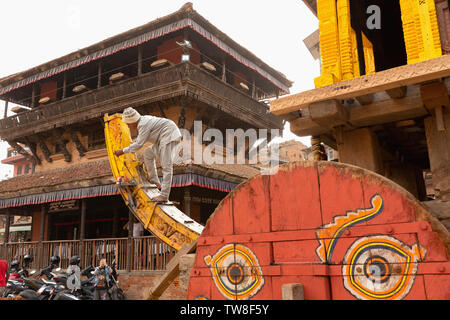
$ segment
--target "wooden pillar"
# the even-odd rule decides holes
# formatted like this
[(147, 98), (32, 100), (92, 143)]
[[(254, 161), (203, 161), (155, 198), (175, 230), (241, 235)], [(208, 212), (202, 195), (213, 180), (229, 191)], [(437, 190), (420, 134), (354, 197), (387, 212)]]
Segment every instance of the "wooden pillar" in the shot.
[(43, 246), (42, 241), (46, 240), (45, 239), (45, 225), (46, 217), (48, 213), (48, 206), (42, 203), (41, 210), (41, 211), (40, 232), (38, 250), (38, 268), (42, 268), (43, 264), (43, 262), (41, 258), (43, 255)]
[(48, 211), (48, 206), (44, 204), (41, 207), (41, 213), (40, 234), (39, 241), (41, 242), (45, 240), (44, 238), (45, 236), (45, 224), (46, 218)]
[(253, 99), (257, 98), (256, 97), (256, 89), (255, 80), (253, 76), (252, 81), (252, 92), (251, 94)]
[(10, 228), (10, 223), (11, 213), (9, 207), (7, 210), (5, 225), (4, 239), (4, 243), (7, 244), (9, 242)]
[(36, 94), (36, 84), (32, 84), (32, 91), (31, 100), (31, 104), (30, 104), (32, 108), (35, 106)]
[(67, 72), (64, 72), (63, 75), (63, 87), (62, 98), (63, 100), (66, 96), (67, 90)]
[(80, 240), (84, 240), (85, 238), (85, 233), (86, 215), (86, 204), (87, 200), (86, 199), (82, 199), (81, 202), (81, 209), (80, 228)]
[(421, 201), (426, 201), (426, 191), (425, 182), (423, 177), (423, 173), (421, 169), (409, 163), (403, 163), (399, 162), (397, 163), (385, 163), (385, 176), (398, 184), (407, 190), (418, 199)]
[(129, 215), (128, 232), (128, 236), (129, 238), (133, 238), (133, 229), (134, 219), (134, 215), (132, 211), (130, 209), (129, 211)]
[(101, 60), (98, 64), (97, 84), (97, 88), (100, 88), (101, 87), (101, 83), (102, 77), (101, 79), (102, 73), (102, 63)]
[(384, 172), (383, 164), (381, 154), (381, 148), (379, 144), (377, 136), (368, 128), (360, 128), (352, 131), (342, 132), (342, 141), (338, 142), (339, 161), (361, 167), (375, 172), (381, 174), (385, 173)]
[(4, 118), (7, 118), (8, 108), (8, 103), (10, 102), (6, 101), (5, 101), (4, 116)]
[(137, 69), (138, 76), (142, 75), (142, 45), (139, 45), (138, 48), (138, 62), (137, 67), (138, 65), (138, 71)]
[(420, 89), (422, 99), (424, 106), (428, 109), (431, 116), (424, 120), (428, 148), (428, 152), (433, 182), (437, 197), (444, 201), (450, 201), (450, 110), (450, 104), (449, 91), (445, 83), (440, 81), (436, 81), (428, 84), (422, 85)]
[[(86, 218), (87, 200), (82, 198), (81, 203), (81, 207), (80, 228), (80, 245), (81, 263), (82, 265), (86, 264), (88, 260), (86, 262), (85, 255), (85, 230)], [(95, 255), (92, 256), (95, 257)]]
[(224, 57), (222, 61), (222, 81), (226, 82), (227, 81), (226, 76), (226, 58)]
[(434, 188), (438, 197), (439, 198), (444, 201), (450, 201), (450, 111), (443, 109), (442, 120), (445, 125), (445, 129), (439, 128), (438, 125), (438, 119), (435, 113), (424, 120), (430, 164), (430, 169), (431, 169)]
[(191, 198), (189, 187), (186, 187), (184, 195), (184, 212), (189, 218), (190, 216)]
[(119, 218), (119, 213), (117, 208), (115, 206), (113, 209), (113, 226), (112, 231), (113, 237), (117, 238), (118, 236)]
[(337, 82), (342, 79), (339, 36), (338, 17), (337, 15), (338, 11), (336, 0), (319, 0), (317, 3), (317, 15), (319, 20), (320, 40), (320, 48), (322, 64), (321, 76), (315, 79), (315, 87), (323, 87)]
[(312, 152), (314, 159), (314, 161), (325, 161), (328, 159), (327, 158), (324, 147), (321, 143), (321, 141), (320, 137), (312, 137), (311, 140), (311, 144)]
[(132, 261), (131, 261), (133, 245), (133, 232), (134, 216), (133, 212), (130, 210), (129, 209), (128, 236), (128, 241), (127, 260), (127, 271), (130, 272), (131, 270), (131, 265)]

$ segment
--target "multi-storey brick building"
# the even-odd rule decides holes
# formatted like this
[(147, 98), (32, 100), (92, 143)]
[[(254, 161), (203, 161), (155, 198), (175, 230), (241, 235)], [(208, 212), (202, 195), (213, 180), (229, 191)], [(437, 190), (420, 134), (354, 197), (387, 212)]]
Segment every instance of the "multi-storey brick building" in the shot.
[[(8, 103), (14, 103), (29, 108), (16, 111), (16, 115), (0, 119), (0, 136), (33, 165), (35, 171), (32, 175), (18, 176), (0, 183), (0, 213), (10, 215), (27, 215), (33, 217), (32, 240), (38, 242), (49, 240), (71, 240), (128, 236), (122, 226), (129, 220), (129, 213), (114, 183), (106, 153), (103, 126), (103, 115), (120, 112), (127, 107), (134, 107), (142, 114), (149, 114), (172, 119), (180, 127), (193, 133), (195, 120), (202, 121), (203, 129), (216, 128), (225, 134), (226, 129), (241, 128), (245, 130), (251, 128), (282, 129), (283, 123), (281, 119), (269, 113), (268, 106), (259, 101), (288, 93), (292, 83), (283, 75), (266, 64), (246, 49), (235, 42), (186, 4), (177, 12), (31, 69), (0, 79), (0, 98)], [(186, 213), (199, 222), (204, 223), (220, 200), (238, 184), (260, 171), (248, 165), (221, 165), (187, 164), (175, 168), (171, 198)], [(179, 45), (188, 40), (192, 47), (186, 50)], [(22, 146), (29, 148), (29, 153)]]
[[(7, 155), (5, 159), (1, 160), (1, 164), (13, 165), (13, 177), (22, 175), (26, 175), (34, 173), (35, 169), (33, 162), (26, 158), (23, 154), (19, 154), (15, 149), (11, 147), (7, 149)], [(30, 151), (28, 147), (23, 147), (22, 145), (23, 150), (29, 153)]]

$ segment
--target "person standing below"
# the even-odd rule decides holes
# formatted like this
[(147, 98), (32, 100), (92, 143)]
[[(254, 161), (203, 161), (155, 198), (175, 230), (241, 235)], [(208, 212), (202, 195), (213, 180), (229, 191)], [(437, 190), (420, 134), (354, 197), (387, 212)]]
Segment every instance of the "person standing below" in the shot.
[(134, 217), (133, 230), (133, 236), (134, 238), (143, 237), (144, 231), (143, 225), (135, 218)]
[(94, 274), (96, 277), (96, 284), (94, 290), (94, 300), (111, 300), (108, 294), (108, 290), (110, 286), (110, 281), (109, 277), (113, 270), (106, 264), (106, 259), (102, 258), (99, 263), (99, 266), (95, 268)]
[[(141, 116), (134, 108), (128, 108), (124, 110), (122, 117), (123, 122), (127, 124), (131, 131), (137, 129), (138, 135), (135, 142), (126, 148), (115, 151), (115, 155), (118, 157), (126, 153), (136, 153), (148, 141), (154, 144), (145, 150), (144, 159), (147, 169), (150, 175), (150, 182), (161, 188), (160, 194), (151, 200), (160, 203), (168, 202), (170, 193), (173, 173), (173, 163), (180, 142), (182, 137), (180, 130), (172, 120), (153, 116)], [(155, 160), (156, 158), (160, 160), (163, 176), (161, 185), (157, 172)]]
[[(144, 229), (142, 224), (135, 216), (133, 219), (133, 238), (143, 237), (144, 233)], [(129, 222), (128, 222), (121, 228), (124, 230), (128, 230), (128, 226)]]
[(2, 297), (6, 289), (6, 285), (9, 277), (9, 269), (8, 262), (5, 260), (0, 260), (0, 297)]

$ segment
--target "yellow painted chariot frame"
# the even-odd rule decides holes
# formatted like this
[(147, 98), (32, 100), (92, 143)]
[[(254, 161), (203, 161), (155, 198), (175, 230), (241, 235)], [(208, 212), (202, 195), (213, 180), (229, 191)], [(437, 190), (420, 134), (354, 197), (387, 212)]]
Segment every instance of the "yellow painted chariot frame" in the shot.
[(119, 157), (115, 156), (114, 151), (128, 147), (132, 141), (130, 131), (128, 127), (122, 120), (122, 114), (116, 114), (111, 116), (104, 114), (106, 147), (111, 168), (121, 194), (126, 204), (136, 217), (148, 231), (176, 250), (180, 250), (183, 246), (196, 240), (202, 232), (204, 227), (190, 218), (178, 209), (175, 205), (167, 204), (157, 204), (150, 199), (158, 194), (158, 190), (150, 184), (144, 165), (138, 159), (135, 154), (125, 154)]

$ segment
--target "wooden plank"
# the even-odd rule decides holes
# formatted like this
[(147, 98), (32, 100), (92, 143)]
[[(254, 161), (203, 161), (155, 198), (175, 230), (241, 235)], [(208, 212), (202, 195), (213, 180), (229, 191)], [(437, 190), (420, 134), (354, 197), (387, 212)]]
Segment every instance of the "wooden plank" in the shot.
[(382, 174), (383, 172), (383, 164), (381, 156), (381, 149), (376, 135), (368, 128), (362, 128), (345, 132), (343, 132), (342, 143), (338, 145), (339, 158), (340, 162), (346, 163), (361, 167)]
[(166, 268), (166, 273), (158, 279), (155, 285), (148, 293), (147, 300), (158, 300), (165, 291), (173, 281), (180, 273), (179, 265), (181, 257), (187, 254), (195, 252), (197, 245), (197, 239), (195, 241), (182, 247), (182, 249), (178, 251), (176, 255), (170, 261)]
[(443, 106), (437, 106), (435, 109), (436, 120), (437, 128), (438, 131), (445, 131), (446, 129), (443, 113)]
[(440, 81), (435, 82), (423, 85), (420, 88), (421, 97), (426, 108), (430, 111), (438, 107), (450, 107), (450, 102), (449, 93), (447, 87), (445, 83)]
[[(433, 184), (435, 189), (440, 191), (441, 200), (450, 200), (450, 174), (449, 176), (450, 168), (450, 130), (444, 130), (442, 131), (438, 130), (437, 119), (436, 114), (434, 114), (430, 117), (426, 118), (424, 122), (426, 134), (430, 167), (433, 174)], [(450, 123), (450, 113), (445, 110), (443, 114), (443, 118), (446, 123)]]
[[(318, 170), (319, 174), (320, 196), (320, 201), (323, 224), (325, 224), (333, 222), (335, 216), (340, 216), (344, 215), (350, 210), (354, 210), (358, 208), (364, 208), (364, 195), (363, 188), (360, 177), (349, 170), (347, 166), (343, 165), (330, 166), (325, 163), (320, 163)], [(347, 196), (342, 197), (343, 193)]]
[(372, 94), (370, 94), (361, 96), (354, 98), (362, 105), (367, 105), (372, 103), (374, 98)]
[(401, 99), (405, 97), (407, 93), (407, 88), (406, 86), (402, 86), (402, 87), (395, 88), (386, 90), (386, 93), (393, 99)]
[[(234, 233), (249, 234), (254, 233), (271, 232), (271, 217), (268, 209), (270, 205), (269, 176), (263, 176), (258, 179), (251, 179), (247, 184), (243, 185), (242, 189), (233, 196), (233, 227)], [(238, 212), (247, 212), (250, 213), (246, 215), (236, 214)], [(252, 197), (248, 197), (250, 193)]]
[(299, 136), (319, 136), (327, 133), (331, 130), (330, 129), (320, 126), (317, 122), (313, 121), (311, 117), (307, 116), (308, 117), (304, 117), (296, 119), (290, 122), (290, 128), (293, 133)]
[[(396, 100), (387, 100), (376, 102), (370, 105), (358, 106), (350, 107), (349, 112), (348, 123), (356, 127), (361, 127), (370, 126), (392, 122), (414, 119), (415, 118), (426, 116), (428, 112), (424, 106), (419, 94)], [(298, 118), (290, 122), (292, 132), (300, 136), (319, 136), (324, 134), (331, 133), (330, 129), (324, 126), (322, 126), (309, 116), (306, 117)]]
[(312, 103), (332, 99), (343, 100), (378, 92), (437, 79), (450, 76), (450, 55), (446, 55), (441, 57), (414, 64), (402, 66), (353, 79), (341, 82), (324, 87), (311, 90), (275, 100), (270, 103), (270, 109), (273, 114), (278, 115), (286, 114), (306, 108)]
[(410, 119), (424, 116), (428, 114), (428, 111), (424, 108), (423, 103), (419, 95), (412, 96), (409, 96), (402, 99), (394, 100), (386, 100), (381, 102), (377, 102), (366, 106), (359, 106), (351, 108), (349, 112), (349, 123), (357, 127), (364, 126), (368, 126)]
[[(270, 212), (283, 212), (283, 215), (276, 214), (272, 216), (272, 232), (305, 229), (311, 229), (321, 224), (321, 209), (319, 199), (319, 183), (317, 169), (313, 162), (305, 162), (293, 170), (291, 166), (283, 166), (278, 172), (275, 179), (270, 179)], [(292, 182), (290, 181), (302, 181), (302, 185), (297, 188), (284, 188)], [(309, 212), (309, 215), (298, 214), (301, 212)]]
[(348, 118), (348, 113), (344, 106), (340, 102), (335, 100), (322, 101), (324, 102), (312, 103), (309, 107), (309, 111), (311, 119), (318, 124), (323, 127), (329, 128), (333, 128), (338, 126), (343, 125), (347, 122)]
[(139, 45), (138, 48), (138, 76), (141, 76), (142, 74), (142, 45)]

